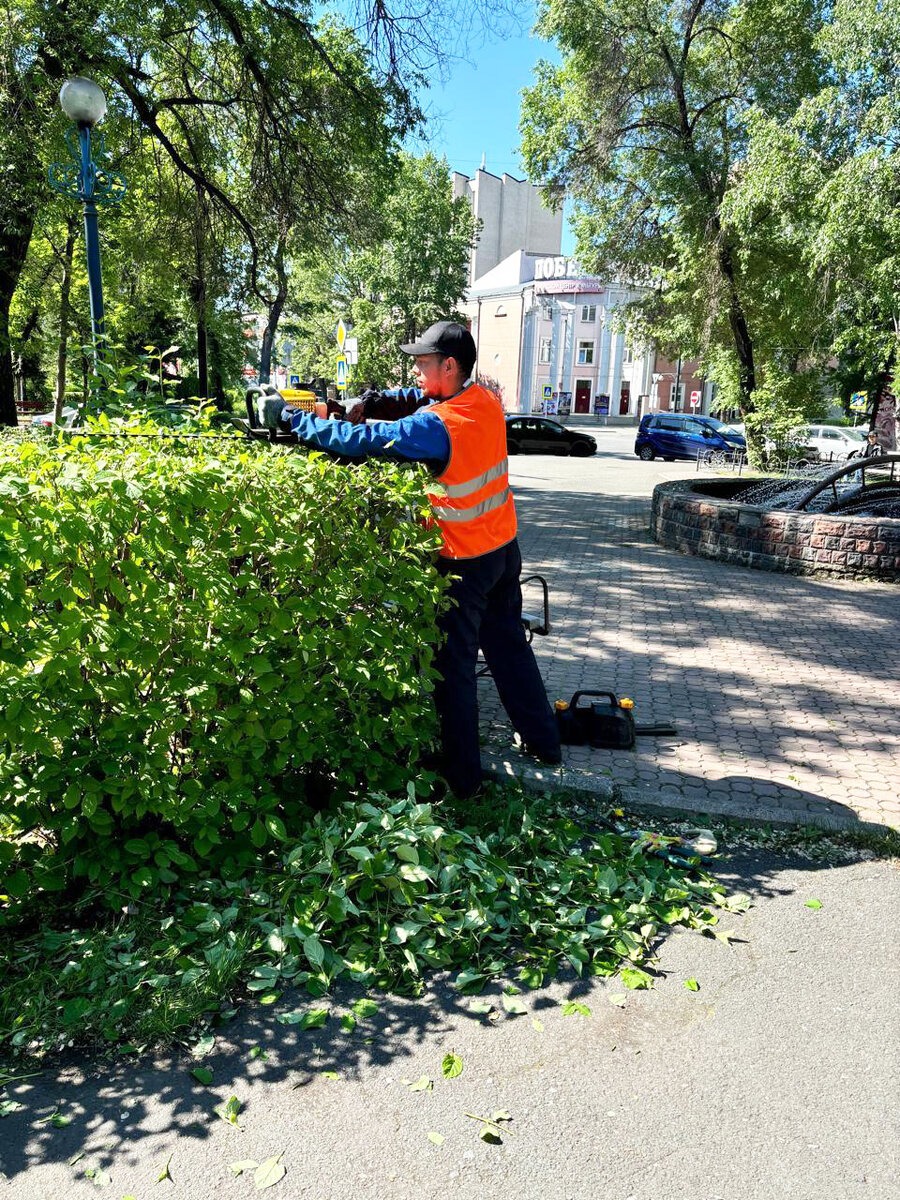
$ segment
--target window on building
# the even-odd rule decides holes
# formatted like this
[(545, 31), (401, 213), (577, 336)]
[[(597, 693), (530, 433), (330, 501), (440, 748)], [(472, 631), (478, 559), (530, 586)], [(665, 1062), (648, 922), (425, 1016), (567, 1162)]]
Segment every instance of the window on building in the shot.
[(495, 317), (503, 317), (508, 316), (506, 306), (502, 304), (497, 306), (495, 313)]
[(589, 365), (594, 363), (594, 348), (595, 344), (593, 340), (581, 340), (578, 342), (577, 361), (579, 365)]
[(539, 348), (539, 364), (549, 364), (551, 360), (551, 349), (552, 339), (549, 337), (544, 337), (540, 339)]
[(581, 309), (581, 322), (594, 323), (596, 319), (596, 305), (583, 305)]
[(631, 365), (634, 361), (634, 348), (626, 344), (623, 351), (623, 365)]
[(553, 313), (551, 305), (541, 305), (541, 318), (545, 320), (553, 320)]

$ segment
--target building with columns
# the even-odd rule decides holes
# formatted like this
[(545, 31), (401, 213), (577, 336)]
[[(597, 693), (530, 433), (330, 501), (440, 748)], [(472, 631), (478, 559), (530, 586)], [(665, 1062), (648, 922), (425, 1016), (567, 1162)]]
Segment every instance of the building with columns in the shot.
[(612, 423), (633, 423), (648, 408), (655, 358), (652, 348), (631, 346), (623, 333), (615, 328), (615, 309), (638, 296), (638, 291), (581, 273), (574, 261), (557, 255), (539, 255), (517, 249), (485, 274), (474, 280), (463, 306), (477, 344), (479, 373), (498, 382), (507, 411), (540, 412), (604, 417)]

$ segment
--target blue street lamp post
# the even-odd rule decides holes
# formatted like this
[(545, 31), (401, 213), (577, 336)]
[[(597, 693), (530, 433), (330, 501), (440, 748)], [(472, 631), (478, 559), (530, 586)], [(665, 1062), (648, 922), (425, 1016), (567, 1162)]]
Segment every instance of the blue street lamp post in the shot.
[[(77, 143), (71, 129), (67, 130), (66, 139), (73, 162), (52, 164), (49, 169), (50, 184), (57, 192), (83, 202), (88, 281), (95, 366), (103, 357), (105, 325), (97, 205), (118, 203), (125, 197), (126, 185), (123, 175), (100, 168), (92, 159), (92, 131), (105, 114), (107, 105), (104, 93), (93, 81), (80, 77), (72, 77), (64, 83), (60, 92), (60, 102), (64, 112), (76, 125)], [(96, 138), (98, 158), (104, 156), (104, 135), (98, 134)]]

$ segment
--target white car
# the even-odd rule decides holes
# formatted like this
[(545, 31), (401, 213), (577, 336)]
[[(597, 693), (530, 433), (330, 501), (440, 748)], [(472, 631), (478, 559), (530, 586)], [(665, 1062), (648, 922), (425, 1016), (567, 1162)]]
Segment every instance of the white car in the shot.
[(830, 425), (809, 425), (807, 433), (808, 442), (819, 451), (820, 461), (844, 461), (865, 447), (867, 431), (866, 427), (853, 427)]
[[(33, 416), (31, 420), (31, 426), (48, 427), (54, 425), (53, 412)], [(61, 425), (65, 428), (71, 427), (78, 411), (75, 407), (63, 407)]]

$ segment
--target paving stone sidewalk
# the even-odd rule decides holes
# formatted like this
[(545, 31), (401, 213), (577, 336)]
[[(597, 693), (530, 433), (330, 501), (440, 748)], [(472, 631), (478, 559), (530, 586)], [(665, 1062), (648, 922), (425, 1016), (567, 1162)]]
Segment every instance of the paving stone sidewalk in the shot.
[[(640, 738), (635, 752), (566, 748), (564, 780), (576, 773), (614, 782), (623, 800), (728, 815), (828, 825), (864, 821), (900, 827), (900, 589), (895, 585), (796, 578), (724, 565), (662, 549), (648, 535), (649, 495), (655, 476), (635, 485), (624, 453), (605, 471), (603, 456), (590, 460), (517, 461), (513, 475), (526, 571), (540, 570), (550, 579), (553, 631), (534, 645), (551, 698), (569, 698), (578, 688), (608, 688), (635, 699), (638, 721), (675, 721), (678, 737)], [(509, 744), (510, 731), (491, 680), (480, 683), (481, 716), (491, 750)], [(684, 464), (670, 464), (669, 477), (684, 475)]]

